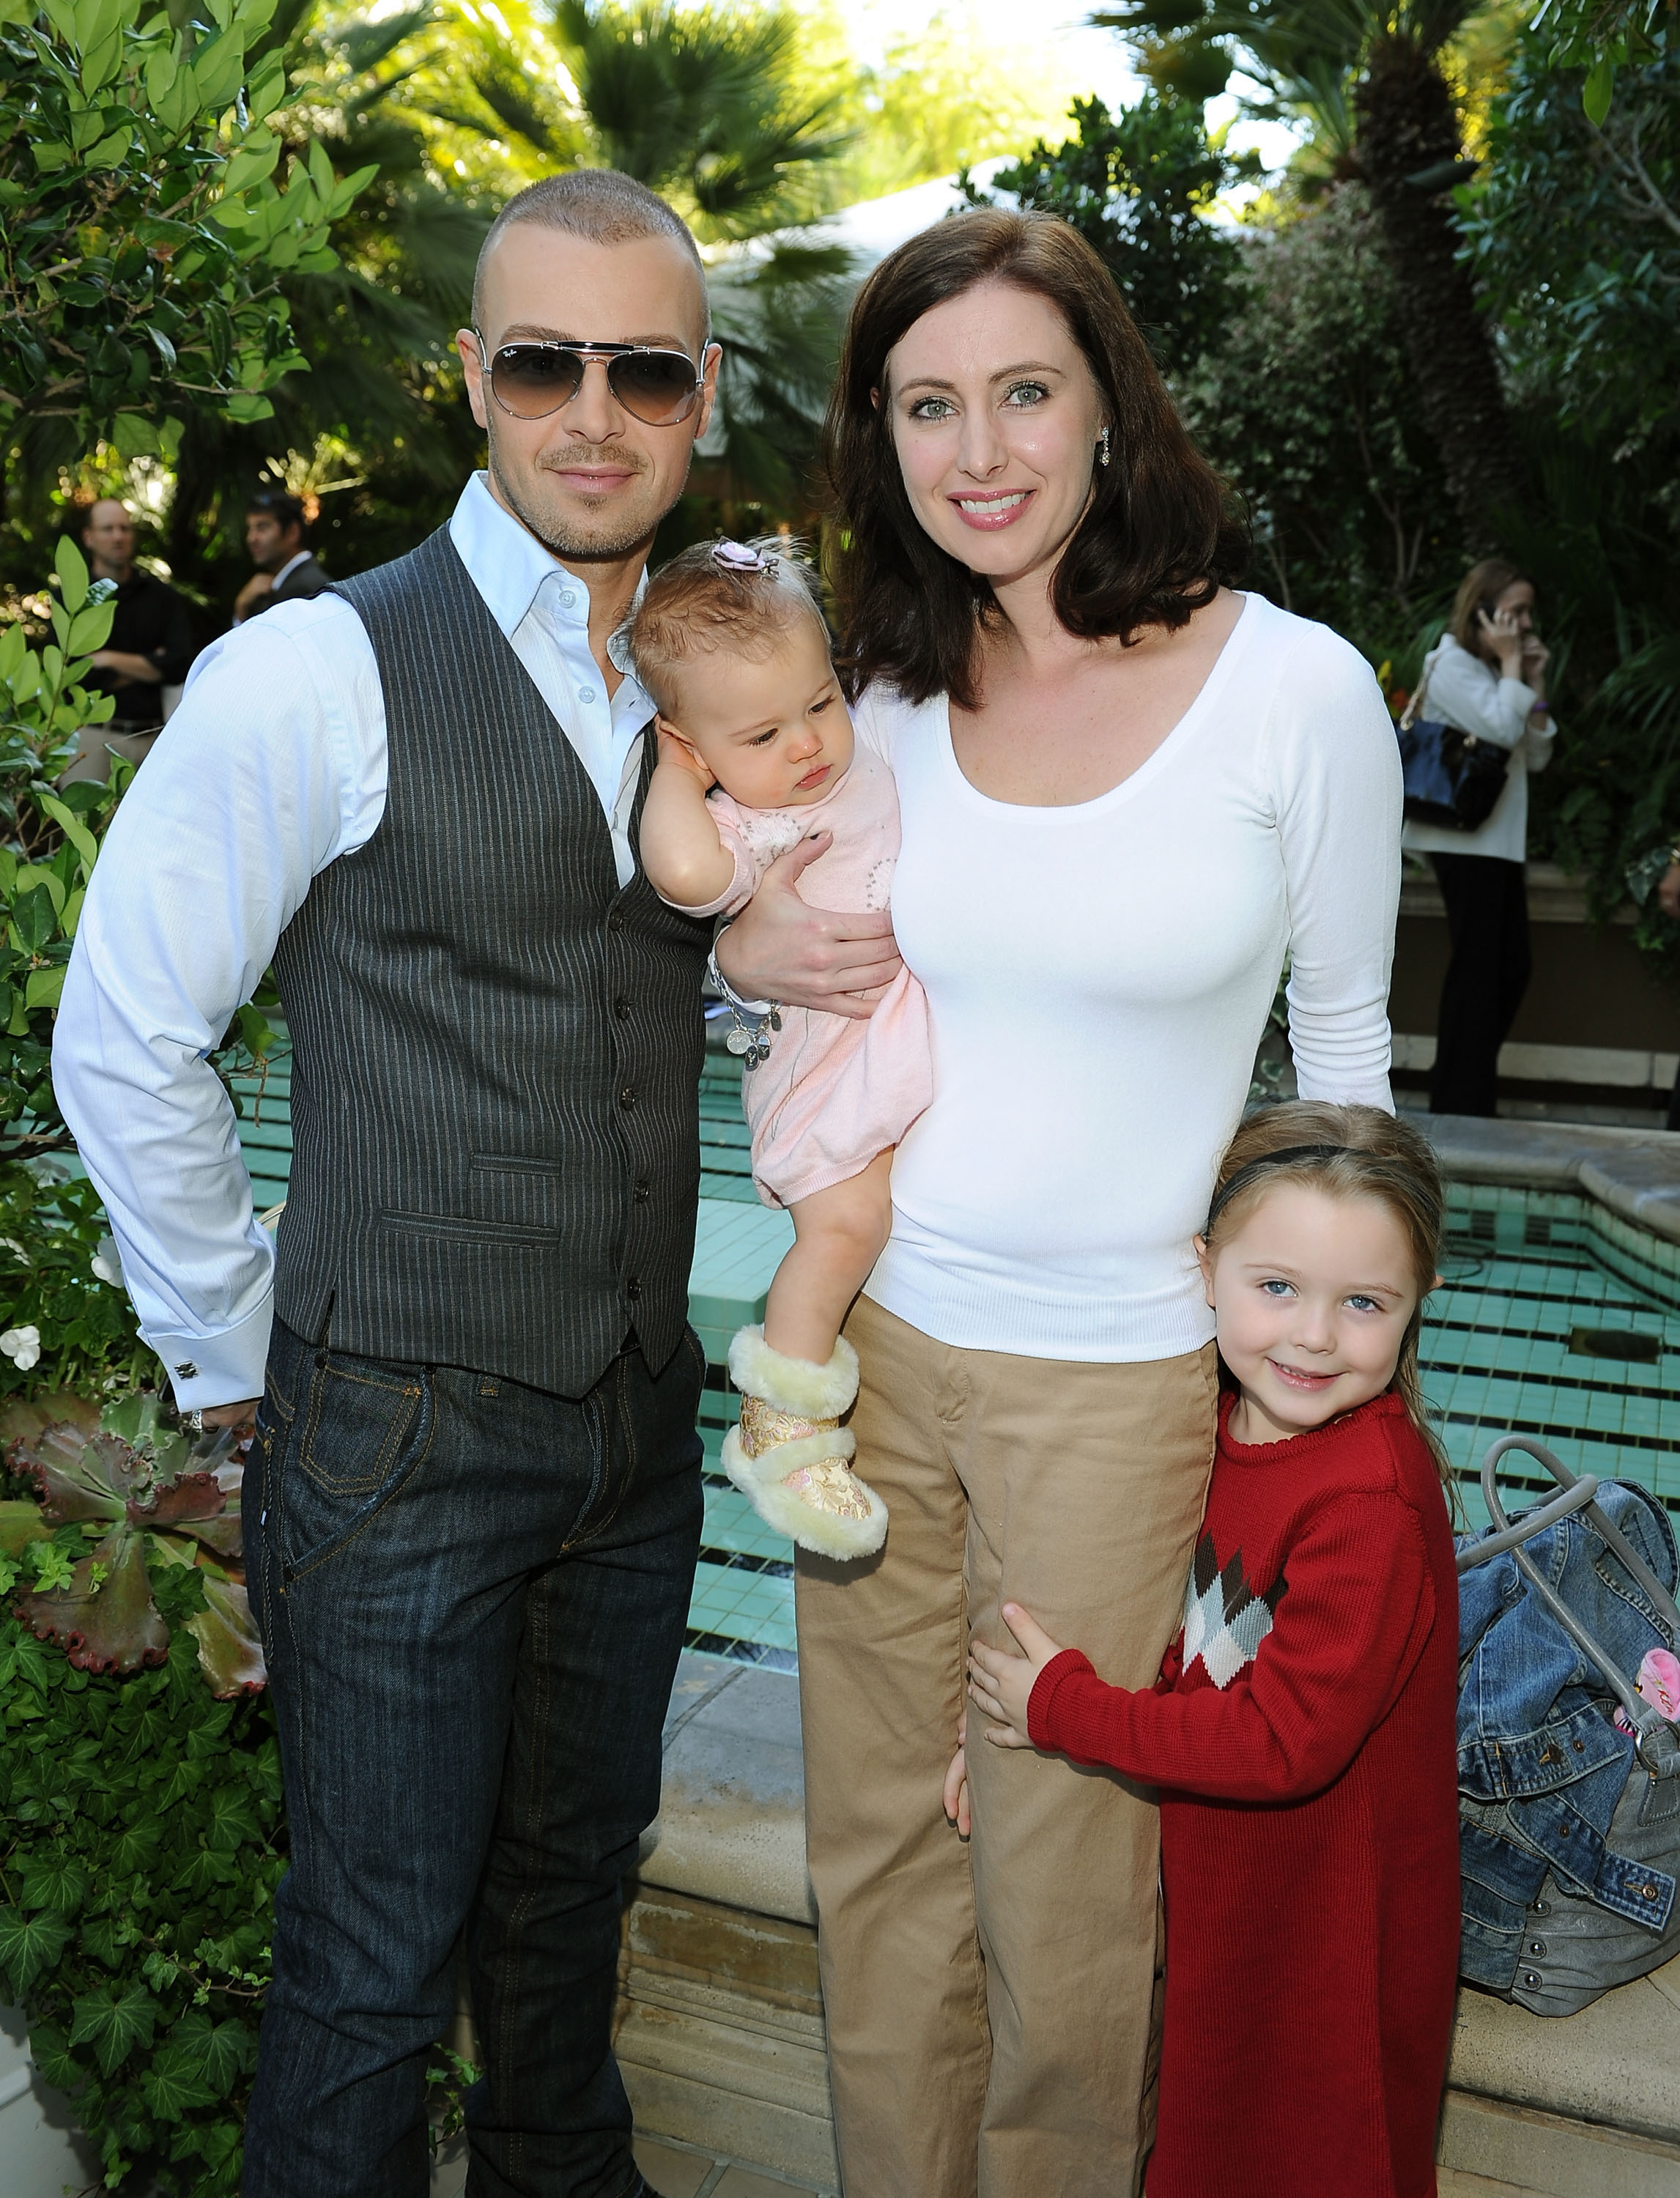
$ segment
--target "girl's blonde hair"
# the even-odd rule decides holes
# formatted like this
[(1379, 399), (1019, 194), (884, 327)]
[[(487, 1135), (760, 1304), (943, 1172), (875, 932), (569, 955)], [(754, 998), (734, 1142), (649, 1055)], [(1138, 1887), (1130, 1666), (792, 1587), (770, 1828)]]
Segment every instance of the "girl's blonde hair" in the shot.
[(1426, 1137), (1410, 1124), (1373, 1107), (1294, 1101), (1260, 1109), (1242, 1121), (1219, 1164), (1204, 1238), (1211, 1250), (1242, 1223), (1269, 1189), (1282, 1183), (1304, 1183), (1336, 1198), (1375, 1200), (1399, 1225), (1408, 1246), (1419, 1300), (1405, 1331), (1391, 1387), (1398, 1394), (1415, 1428), (1428, 1446), (1450, 1496), (1456, 1487), (1452, 1471), (1432, 1426), (1419, 1375), (1418, 1351), (1424, 1300), (1437, 1277), (1445, 1222), (1445, 1194), (1439, 1163)]
[(626, 635), (638, 679), (663, 704), (674, 666), (696, 654), (724, 650), (747, 661), (763, 662), (773, 654), (785, 632), (804, 616), (816, 619), (826, 635), (815, 573), (798, 539), (769, 535), (741, 543), (702, 543), (682, 550), (652, 576), (630, 621)]

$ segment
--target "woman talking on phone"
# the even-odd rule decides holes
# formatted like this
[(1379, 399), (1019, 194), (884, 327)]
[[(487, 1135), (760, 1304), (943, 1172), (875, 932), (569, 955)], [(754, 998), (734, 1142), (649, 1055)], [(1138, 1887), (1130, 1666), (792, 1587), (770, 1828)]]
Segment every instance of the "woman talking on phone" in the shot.
[(1451, 951), (1439, 1009), (1430, 1104), (1433, 1113), (1491, 1116), (1496, 1111), (1497, 1057), (1527, 987), (1532, 965), (1525, 885), (1528, 776), (1549, 762), (1555, 730), (1544, 688), (1549, 651), (1532, 629), (1536, 593), (1532, 583), (1510, 563), (1495, 557), (1475, 564), (1460, 585), (1447, 631), (1424, 662), (1419, 714), (1510, 751), (1504, 785), (1487, 820), (1474, 832), (1408, 821), (1403, 835), (1405, 849), (1428, 854), (1445, 903)]

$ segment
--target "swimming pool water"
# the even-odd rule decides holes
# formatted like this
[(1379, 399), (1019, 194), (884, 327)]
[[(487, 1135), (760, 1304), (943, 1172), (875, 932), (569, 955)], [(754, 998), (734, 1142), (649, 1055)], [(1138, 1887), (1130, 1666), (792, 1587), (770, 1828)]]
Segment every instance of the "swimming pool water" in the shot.
[[(1680, 1352), (1680, 1250), (1580, 1195), (1515, 1186), (1451, 1185), (1444, 1282), (1429, 1302), (1420, 1348), (1425, 1387), (1473, 1526), (1486, 1522), (1476, 1476), (1487, 1444), (1507, 1432), (1532, 1433), (1548, 1444), (1571, 1468), (1639, 1480), (1680, 1512), (1680, 1384), (1667, 1361)], [(788, 1670), (795, 1667), (791, 1544), (765, 1527), (720, 1471), (720, 1444), (738, 1409), (721, 1364), (734, 1327), (762, 1315), (763, 1294), (792, 1233), (787, 1217), (759, 1207), (751, 1184), (735, 1062), (712, 1055), (701, 1088), (702, 1202), (689, 1302), (712, 1364), (698, 1420), (705, 1451), (705, 1530), (686, 1637), (690, 1647)], [(249, 1084), (241, 1131), (259, 1210), (283, 1197), (290, 1160), (289, 1063), (279, 1056), (259, 1104)], [(1505, 1501), (1514, 1509), (1553, 1486), (1541, 1469), (1515, 1458)]]

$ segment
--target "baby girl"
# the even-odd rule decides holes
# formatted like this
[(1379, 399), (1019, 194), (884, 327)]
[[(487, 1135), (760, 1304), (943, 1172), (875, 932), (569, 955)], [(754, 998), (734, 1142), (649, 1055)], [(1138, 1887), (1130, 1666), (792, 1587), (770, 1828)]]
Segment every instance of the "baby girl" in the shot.
[[(832, 842), (802, 873), (799, 889), (813, 904), (841, 911), (886, 909), (900, 840), (895, 788), (885, 763), (856, 742), (808, 567), (778, 540), (693, 547), (666, 564), (649, 583), (629, 631), (637, 675), (657, 704), (660, 753), (640, 822), (640, 855), (652, 884), (670, 904), (695, 915), (735, 914), (751, 898), (769, 865), (807, 834)], [(766, 1521), (809, 1550), (852, 1559), (879, 1550), (887, 1532), (887, 1506), (851, 1467), (854, 1439), (837, 1424), (857, 1395), (857, 1358), (839, 1329), (890, 1233), (892, 1149), (932, 1097), (927, 1002), (916, 980), (903, 971), (866, 1020), (790, 1008), (765, 1020), (746, 1056), (742, 1094), (759, 1197), (791, 1212), (796, 1236), (770, 1288), (763, 1327), (743, 1327), (730, 1346), (729, 1371), (743, 1399), (739, 1427), (725, 1438), (724, 1467)]]

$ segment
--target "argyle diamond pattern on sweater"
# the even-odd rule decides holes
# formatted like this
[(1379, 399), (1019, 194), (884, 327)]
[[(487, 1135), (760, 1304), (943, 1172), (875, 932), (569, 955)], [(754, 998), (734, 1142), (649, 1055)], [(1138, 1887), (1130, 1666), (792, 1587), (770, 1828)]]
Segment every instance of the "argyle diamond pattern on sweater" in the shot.
[(1288, 1585), (1282, 1570), (1270, 1589), (1259, 1592), (1247, 1579), (1240, 1548), (1222, 1568), (1211, 1532), (1205, 1532), (1197, 1544), (1183, 1606), (1183, 1667), (1187, 1672), (1199, 1655), (1214, 1687), (1223, 1689), (1255, 1658), (1259, 1644), (1272, 1630), (1274, 1614)]

